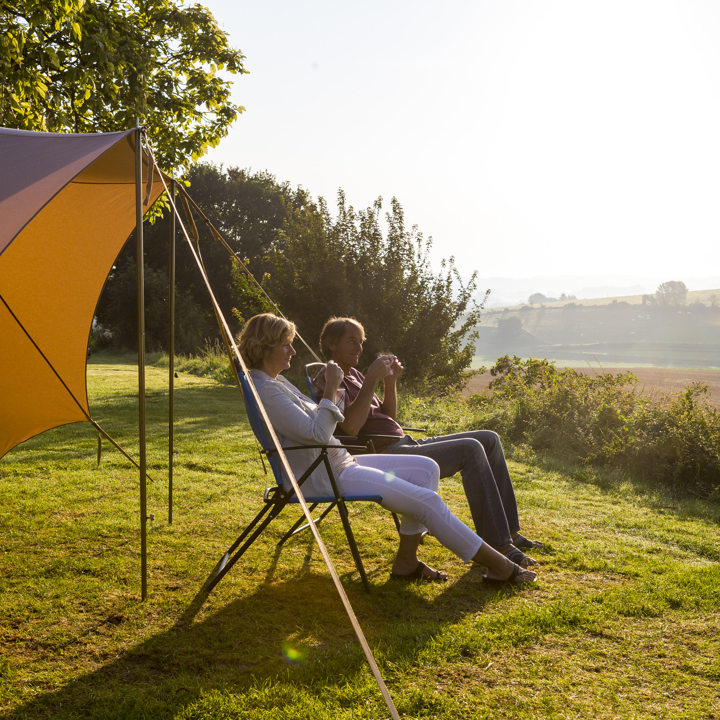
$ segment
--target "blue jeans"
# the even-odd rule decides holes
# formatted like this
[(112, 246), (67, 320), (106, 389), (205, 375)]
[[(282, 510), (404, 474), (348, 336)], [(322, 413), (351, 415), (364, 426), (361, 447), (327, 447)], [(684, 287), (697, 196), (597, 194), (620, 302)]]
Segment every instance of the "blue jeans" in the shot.
[(479, 430), (463, 433), (413, 440), (409, 436), (385, 449), (383, 453), (420, 455), (433, 459), (440, 466), (440, 478), (450, 477), (460, 471), (464, 488), (477, 534), (496, 550), (513, 542), (511, 532), (518, 532), (520, 528), (515, 494), (499, 436), (493, 431)]

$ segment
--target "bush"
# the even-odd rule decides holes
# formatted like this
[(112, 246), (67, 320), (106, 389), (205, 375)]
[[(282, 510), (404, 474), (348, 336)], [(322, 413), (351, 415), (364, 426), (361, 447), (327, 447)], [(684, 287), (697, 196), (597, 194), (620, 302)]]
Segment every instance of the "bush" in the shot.
[[(188, 356), (180, 355), (176, 356), (174, 366), (176, 370), (201, 377), (211, 378), (226, 384), (235, 384), (235, 379), (230, 367), (230, 362), (224, 347), (218, 338), (212, 343), (206, 339), (204, 349), (197, 355), (192, 354)], [(160, 367), (169, 367), (169, 356), (164, 354), (152, 363)]]
[(590, 376), (571, 369), (558, 370), (553, 363), (543, 360), (503, 356), (490, 371), (494, 377), (487, 394), (471, 397), (470, 404), (476, 411), (474, 425), (495, 430), (508, 439), (517, 442), (527, 442), (532, 448), (569, 456), (583, 464), (614, 466), (630, 472), (633, 476), (660, 483), (674, 490), (688, 491), (705, 496), (720, 493), (720, 416), (706, 401), (707, 386), (695, 383), (677, 397), (639, 395), (636, 391), (637, 379), (631, 372)]
[[(96, 327), (102, 328), (103, 336), (94, 336), (99, 347), (112, 347), (116, 349), (137, 350), (137, 274), (134, 258), (119, 263), (109, 276), (96, 311)], [(147, 266), (145, 270), (145, 335), (146, 349), (151, 352), (166, 349), (168, 345), (169, 327), (169, 284), (167, 271)], [(189, 291), (176, 288), (175, 307), (175, 345), (178, 352), (190, 353), (202, 346), (203, 339), (215, 329), (215, 320), (195, 302)]]

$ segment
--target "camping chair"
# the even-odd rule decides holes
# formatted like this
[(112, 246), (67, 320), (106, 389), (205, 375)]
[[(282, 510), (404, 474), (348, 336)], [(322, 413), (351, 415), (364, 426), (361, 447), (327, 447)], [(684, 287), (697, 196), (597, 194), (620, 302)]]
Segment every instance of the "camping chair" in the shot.
[[(400, 439), (395, 436), (387, 435), (372, 434), (357, 436), (352, 436), (342, 435), (335, 433), (336, 437), (344, 444), (348, 441), (356, 441), (364, 444), (368, 452), (375, 454), (376, 452), (373, 442), (373, 438), (386, 438), (394, 441)], [(317, 403), (318, 401), (312, 383), (312, 378), (310, 375), (310, 367), (318, 371), (321, 367), (325, 367), (327, 363), (317, 362), (314, 362), (303, 365), (303, 375), (312, 400)], [(424, 428), (402, 427), (403, 432), (417, 432), (426, 433), (428, 429)]]
[[(265, 529), (282, 511), (289, 504), (300, 504), (292, 488), (288, 493), (284, 489), (276, 449), (271, 442), (245, 374), (238, 367), (238, 374), (248, 418), (254, 434), (261, 447), (260, 454), (266, 456), (277, 484), (266, 489), (263, 498), (264, 506), (223, 556), (206, 583), (207, 592), (211, 591)], [(341, 495), (328, 453), (329, 445), (304, 445), (282, 448), (285, 453), (308, 448), (317, 448), (321, 452), (298, 480), (298, 485), (302, 485), (317, 467), (324, 463), (334, 492), (333, 496), (309, 496), (305, 498), (312, 513), (318, 505), (329, 504), (313, 522), (318, 525), (333, 509), (337, 507), (354, 560), (366, 591), (370, 593), (370, 587), (350, 524), (346, 506), (346, 502), (382, 502), (382, 495)], [(300, 528), (305, 516), (301, 515), (300, 519), (288, 530), (276, 546), (281, 548), (288, 539), (308, 528), (309, 523)], [(365, 451), (364, 446), (352, 447), (356, 451)], [(399, 528), (397, 516), (393, 513), (395, 524)]]

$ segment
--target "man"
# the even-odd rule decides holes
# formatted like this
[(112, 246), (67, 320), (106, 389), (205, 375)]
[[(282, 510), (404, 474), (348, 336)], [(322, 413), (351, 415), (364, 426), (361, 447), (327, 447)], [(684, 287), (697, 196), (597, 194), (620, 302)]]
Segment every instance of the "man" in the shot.
[[(521, 536), (516, 500), (500, 440), (495, 432), (482, 430), (417, 440), (406, 434), (397, 422), (397, 381), (403, 367), (394, 355), (379, 356), (369, 367), (365, 377), (357, 369), (365, 336), (363, 326), (356, 319), (341, 317), (328, 320), (321, 333), (321, 348), (326, 360), (334, 360), (345, 373), (342, 385), (345, 391), (344, 421), (338, 427), (348, 435), (376, 435), (391, 436), (372, 440), (376, 450), (382, 453), (423, 455), (437, 461), (443, 478), (460, 472), (477, 534), (492, 546), (523, 567), (538, 564), (534, 559), (526, 555), (519, 549), (542, 547), (542, 543)], [(324, 369), (312, 380), (316, 394), (321, 397), (324, 389)], [(381, 379), (384, 385), (383, 401), (379, 399), (375, 391)]]

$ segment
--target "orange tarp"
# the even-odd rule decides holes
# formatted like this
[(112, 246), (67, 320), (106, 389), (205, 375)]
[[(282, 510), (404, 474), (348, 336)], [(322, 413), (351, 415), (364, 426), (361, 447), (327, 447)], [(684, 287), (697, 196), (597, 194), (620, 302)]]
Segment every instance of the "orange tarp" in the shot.
[[(135, 226), (135, 131), (83, 135), (38, 133), (0, 128), (0, 458), (18, 443), (48, 429), (90, 418), (86, 386), (86, 364), (88, 340), (98, 298), (114, 261)], [(164, 190), (156, 168), (149, 208)], [(143, 182), (147, 174), (147, 159), (144, 155)]]

